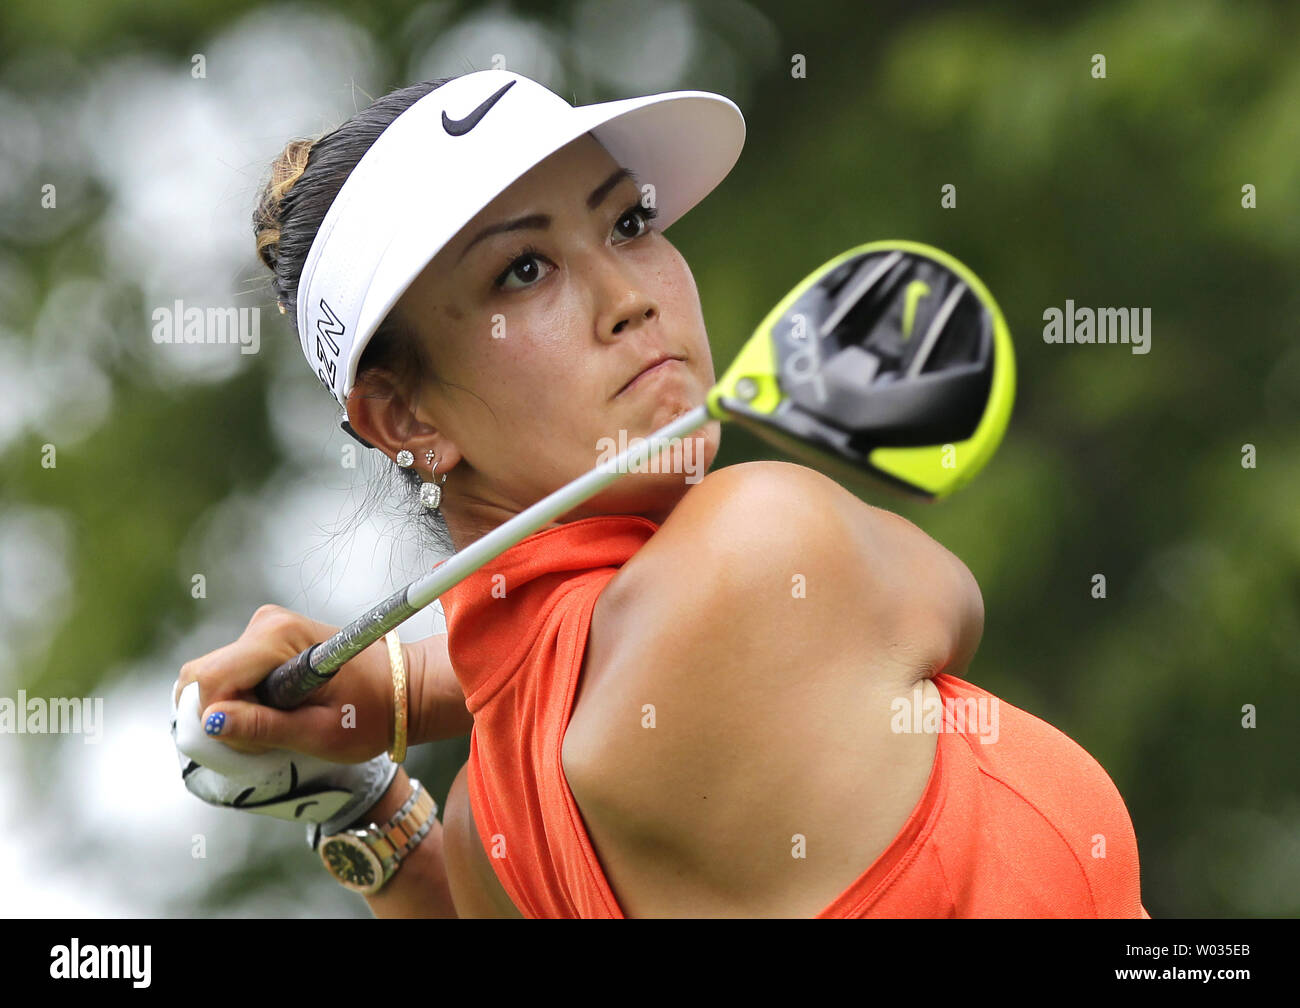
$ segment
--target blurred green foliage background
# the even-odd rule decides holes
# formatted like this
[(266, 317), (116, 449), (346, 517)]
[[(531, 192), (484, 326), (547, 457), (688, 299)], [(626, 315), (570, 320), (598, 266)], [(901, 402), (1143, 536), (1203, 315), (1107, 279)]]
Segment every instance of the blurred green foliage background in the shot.
[[(748, 144), (730, 178), (668, 233), (695, 271), (717, 363), (728, 361), (778, 296), (823, 260), (864, 241), (898, 236), (938, 245), (974, 268), (1000, 301), (1018, 345), (1018, 404), (1001, 451), (971, 488), (937, 506), (877, 499), (910, 518), (967, 562), (984, 592), (987, 629), (969, 678), (1070, 734), (1107, 769), (1129, 806), (1140, 846), (1145, 904), (1154, 917), (1300, 915), (1300, 660), (1300, 348), (1295, 320), (1300, 313), (1300, 7), (1257, 0), (1135, 0), (1112, 3), (619, 2), (262, 4), (239, 0), (6, 0), (0, 17), (0, 625), (0, 695), (107, 696), (103, 740), (0, 736), (0, 850), (44, 869), (0, 896), (3, 915), (367, 916), (366, 906), (331, 883), (288, 824), (208, 809), (184, 793), (167, 730), (167, 692), (182, 663), (234, 639), (257, 606), (270, 600), (339, 624), (431, 563), (405, 530), (405, 515), (362, 499), (378, 467), (343, 468), (333, 412), (267, 292), (248, 223), (261, 174), (288, 138), (325, 131), (377, 94), (414, 80), (489, 66), (494, 54), (580, 104), (681, 87), (734, 97), (747, 117)], [(263, 307), (260, 353), (153, 343), (151, 311), (175, 301)], [(1043, 310), (1065, 304), (1151, 308), (1152, 350), (1044, 344)], [(464, 739), (419, 751), (410, 763), (441, 801), (469, 746)], [(739, 431), (727, 430), (719, 466), (770, 453)], [(32, 836), (39, 821), (59, 821), (57, 836)], [(1107, 577), (1107, 598), (1090, 594), (1096, 573)], [(940, 207), (945, 184), (956, 186), (956, 207)], [(44, 185), (56, 186), (57, 206), (41, 206)], [(1257, 727), (1241, 726), (1246, 704), (1257, 708)]]

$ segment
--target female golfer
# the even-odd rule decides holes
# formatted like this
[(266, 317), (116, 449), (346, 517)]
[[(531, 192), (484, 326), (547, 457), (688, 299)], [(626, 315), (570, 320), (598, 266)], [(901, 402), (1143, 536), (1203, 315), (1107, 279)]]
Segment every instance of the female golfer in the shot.
[[(296, 807), (364, 794), (316, 837), (331, 873), (367, 894), (376, 915), (579, 917), (1143, 916), (1134, 833), (1122, 800), (1101, 766), (1062, 733), (963, 680), (983, 629), (982, 596), (960, 560), (903, 518), (865, 503), (813, 469), (761, 461), (690, 478), (713, 462), (721, 431), (714, 421), (676, 449), (659, 471), (625, 475), (588, 503), (505, 552), (442, 597), (449, 632), (416, 643), (376, 642), (295, 711), (258, 706), (251, 690), (270, 670), (337, 629), (271, 605), (258, 610), (239, 640), (183, 666), (175, 694), (198, 684), (193, 715), (229, 751), (379, 766), (411, 744), (472, 733), (470, 758), (452, 784), (440, 826), (428, 795), (401, 770), (316, 788), (301, 802), (300, 763), (291, 764)], [(486, 71), (394, 91), (315, 143), (293, 141), (277, 160), (255, 216), (257, 247), (314, 372), (346, 410), (345, 428), (406, 472), (437, 529), (459, 550), (592, 467), (603, 438), (644, 437), (703, 401), (715, 378), (697, 287), (686, 262), (661, 231), (717, 186), (739, 156), (744, 124), (734, 104), (692, 91), (577, 108), (517, 73)]]

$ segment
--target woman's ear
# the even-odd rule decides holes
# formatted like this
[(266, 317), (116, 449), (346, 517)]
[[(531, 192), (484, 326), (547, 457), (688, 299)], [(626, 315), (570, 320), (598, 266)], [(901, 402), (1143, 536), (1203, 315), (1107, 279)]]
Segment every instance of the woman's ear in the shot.
[(401, 450), (406, 449), (415, 456), (417, 466), (423, 469), (427, 451), (432, 450), (437, 458), (440, 473), (444, 473), (460, 459), (460, 453), (434, 426), (419, 419), (416, 413), (422, 413), (409, 400), (392, 373), (380, 368), (372, 368), (359, 375), (347, 402), (347, 417), (356, 434), (394, 461)]
[(347, 417), (354, 431), (373, 446), (392, 459), (404, 448), (414, 453), (413, 440), (435, 433), (432, 429), (418, 422), (411, 407), (392, 374), (382, 369), (372, 368), (359, 375), (355, 384), (347, 399)]

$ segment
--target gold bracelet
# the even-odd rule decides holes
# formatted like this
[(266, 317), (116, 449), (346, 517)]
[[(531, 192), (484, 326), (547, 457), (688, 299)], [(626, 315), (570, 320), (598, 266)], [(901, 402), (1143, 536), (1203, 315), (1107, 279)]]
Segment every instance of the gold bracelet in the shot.
[(407, 672), (401, 642), (395, 629), (385, 635), (389, 653), (393, 681), (395, 718), (394, 743), (388, 754), (393, 761), (400, 764), (405, 759), (407, 744), (408, 704), (407, 695)]

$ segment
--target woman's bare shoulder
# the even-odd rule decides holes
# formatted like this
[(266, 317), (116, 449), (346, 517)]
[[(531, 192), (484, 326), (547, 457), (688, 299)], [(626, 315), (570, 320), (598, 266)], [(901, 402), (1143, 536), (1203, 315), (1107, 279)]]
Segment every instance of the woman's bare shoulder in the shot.
[(740, 712), (759, 718), (764, 712), (755, 708), (795, 683), (816, 689), (815, 681), (856, 676), (891, 688), (909, 686), (948, 665), (964, 649), (973, 652), (984, 614), (975, 581), (958, 559), (906, 519), (866, 504), (822, 474), (798, 465), (760, 461), (712, 472), (686, 495), (657, 532), (605, 587), (593, 614), (574, 724), (582, 739), (566, 745), (566, 763), (583, 748), (595, 765), (641, 716), (671, 717), (678, 731), (697, 736)]
[[(828, 478), (806, 467), (781, 462), (753, 462), (735, 465), (711, 472), (685, 495), (655, 535), (634, 555), (606, 589), (616, 595), (622, 592), (637, 596), (653, 584), (676, 583), (687, 574), (697, 581), (707, 572), (724, 586), (733, 582), (732, 571), (745, 575), (790, 552), (812, 552), (817, 545), (860, 531), (869, 507)], [(681, 566), (684, 559), (690, 559), (689, 568)]]
[(734, 465), (711, 473), (688, 492), (655, 535), (611, 579), (598, 604), (597, 619), (608, 625), (610, 639), (628, 641), (646, 636), (700, 644), (704, 638), (724, 641), (766, 622), (778, 610), (797, 613), (799, 619), (815, 623), (832, 619), (849, 604), (862, 622), (884, 635), (903, 633), (909, 641), (933, 638), (936, 651), (954, 650), (954, 635), (969, 637), (975, 623), (982, 627), (982, 605), (974, 578), (957, 557), (907, 519), (863, 501), (821, 473), (797, 464), (764, 461)]

